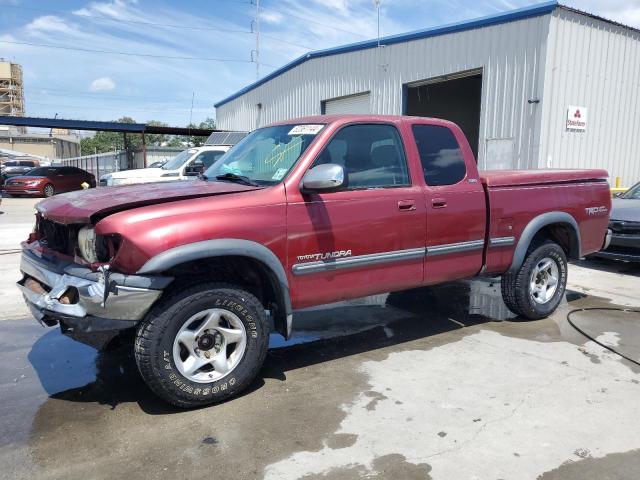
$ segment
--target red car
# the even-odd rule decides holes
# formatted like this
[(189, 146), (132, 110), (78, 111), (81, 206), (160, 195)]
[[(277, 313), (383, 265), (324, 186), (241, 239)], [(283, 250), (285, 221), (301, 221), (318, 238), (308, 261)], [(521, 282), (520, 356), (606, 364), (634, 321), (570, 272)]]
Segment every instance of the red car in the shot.
[(92, 174), (84, 170), (74, 167), (60, 166), (62, 167), (39, 167), (34, 169), (23, 175), (9, 178), (5, 182), (4, 188), (5, 192), (13, 196), (39, 196), (50, 197), (59, 193), (81, 190), (84, 188), (83, 184), (87, 184), (89, 189), (96, 187), (96, 179)]
[(295, 311), (311, 306), (482, 275), (502, 277), (502, 292), (506, 305), (523, 319), (541, 319), (553, 313), (564, 297), (568, 271), (567, 261), (599, 250), (605, 244), (611, 200), (606, 170), (478, 171), (472, 151), (460, 128), (451, 122), (429, 118), (362, 115), (306, 117), (256, 129), (207, 169), (200, 180), (100, 188), (47, 199), (37, 205), (36, 227), (23, 248), (19, 286), (34, 315), (47, 326), (60, 325), (65, 334), (97, 346), (124, 331), (135, 332), (134, 353), (142, 376), (153, 391), (176, 406), (189, 407), (224, 401), (248, 387), (259, 372), (267, 352), (270, 326), (287, 338), (295, 325)]

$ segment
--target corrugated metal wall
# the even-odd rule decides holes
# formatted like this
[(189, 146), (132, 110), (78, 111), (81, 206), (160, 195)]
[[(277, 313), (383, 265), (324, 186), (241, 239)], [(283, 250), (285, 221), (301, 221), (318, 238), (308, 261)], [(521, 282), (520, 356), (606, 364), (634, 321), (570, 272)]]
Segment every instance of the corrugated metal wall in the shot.
[(527, 100), (540, 96), (543, 83), (541, 64), (544, 65), (546, 44), (551, 15), (547, 15), (392, 45), (378, 49), (371, 49), (312, 59), (284, 73), (270, 81), (217, 108), (217, 125), (223, 129), (239, 130), (252, 129), (271, 122), (300, 116), (320, 114), (322, 100), (371, 91), (372, 112), (386, 114), (402, 114), (403, 84), (479, 68), (483, 69), (482, 109), (480, 130), (479, 163), (481, 168), (485, 166), (484, 158), (487, 139), (514, 139), (514, 168), (525, 168), (538, 165), (540, 105), (529, 104)]
[[(545, 71), (545, 94), (543, 100), (543, 113), (540, 167), (569, 168), (608, 168), (612, 179), (620, 175), (624, 186), (629, 186), (640, 179), (640, 36), (638, 32), (575, 12), (560, 8), (553, 13), (549, 33), (549, 49)], [(587, 122), (586, 131), (566, 131), (567, 109), (569, 105), (587, 107)]]

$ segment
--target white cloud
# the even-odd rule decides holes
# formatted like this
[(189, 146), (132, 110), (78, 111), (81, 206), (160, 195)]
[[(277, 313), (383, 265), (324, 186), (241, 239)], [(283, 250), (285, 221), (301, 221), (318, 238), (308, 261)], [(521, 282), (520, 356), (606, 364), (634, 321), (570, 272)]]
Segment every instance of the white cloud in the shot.
[(262, 12), (260, 15), (260, 20), (270, 24), (279, 24), (281, 23), (283, 19), (283, 15), (278, 12), (272, 11), (270, 12)]
[(110, 91), (115, 89), (116, 84), (112, 78), (108, 77), (101, 77), (92, 81), (90, 85), (89, 90), (93, 92), (106, 91)]
[(72, 32), (73, 30), (70, 25), (65, 22), (65, 20), (60, 17), (53, 15), (47, 15), (36, 18), (26, 26), (27, 32), (31, 34), (46, 33), (63, 33), (67, 34)]
[(123, 0), (115, 0), (111, 2), (96, 2), (92, 3), (87, 7), (81, 8), (73, 12), (75, 14), (80, 16), (93, 15), (99, 14), (99, 15), (116, 19), (124, 19), (128, 16), (126, 11), (128, 7), (128, 4), (133, 4), (138, 3), (135, 1), (127, 2)]

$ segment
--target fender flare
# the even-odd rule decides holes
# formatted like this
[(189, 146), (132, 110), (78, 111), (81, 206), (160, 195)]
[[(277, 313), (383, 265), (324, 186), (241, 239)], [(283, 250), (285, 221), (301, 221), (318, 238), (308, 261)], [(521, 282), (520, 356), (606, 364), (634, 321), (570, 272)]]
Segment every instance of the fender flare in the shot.
[(162, 272), (180, 264), (201, 259), (225, 256), (238, 256), (251, 258), (261, 262), (273, 273), (277, 282), (284, 312), (283, 318), (275, 318), (277, 330), (284, 335), (286, 339), (290, 338), (292, 327), (292, 305), (290, 295), (288, 279), (284, 267), (276, 255), (268, 248), (256, 242), (242, 239), (225, 238), (221, 239), (207, 240), (178, 246), (165, 251), (147, 260), (137, 273), (141, 275), (147, 275)]
[(524, 229), (518, 241), (513, 257), (509, 272), (513, 272), (521, 267), (524, 261), (528, 249), (535, 235), (543, 228), (549, 225), (561, 223), (569, 225), (573, 230), (575, 235), (570, 246), (570, 258), (579, 258), (581, 250), (581, 239), (578, 224), (573, 216), (565, 212), (554, 211), (542, 214), (532, 219)]

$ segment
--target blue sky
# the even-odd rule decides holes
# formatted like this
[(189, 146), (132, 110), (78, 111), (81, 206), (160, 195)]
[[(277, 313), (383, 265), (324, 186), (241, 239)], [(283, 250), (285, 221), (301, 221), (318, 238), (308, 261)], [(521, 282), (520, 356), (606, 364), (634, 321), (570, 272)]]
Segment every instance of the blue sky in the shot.
[[(0, 57), (23, 64), (27, 115), (99, 120), (110, 120), (126, 115), (142, 122), (155, 119), (177, 126), (186, 125), (190, 120), (192, 96), (194, 96), (192, 119), (196, 123), (215, 114), (213, 103), (256, 80), (256, 66), (251, 61), (256, 38), (250, 31), (256, 8), (249, 0), (187, 0), (179, 1), (123, 0), (92, 1), (72, 0), (0, 0)], [(265, 74), (306, 52), (376, 37), (376, 16), (372, 0), (261, 0), (261, 75)], [(537, 3), (533, 0), (381, 0), (381, 35), (389, 35), (501, 12)], [(570, 0), (562, 3), (640, 28), (640, 0)], [(114, 54), (106, 52), (134, 53), (142, 56)], [(98, 50), (103, 53), (77, 51), (72, 49)]]

